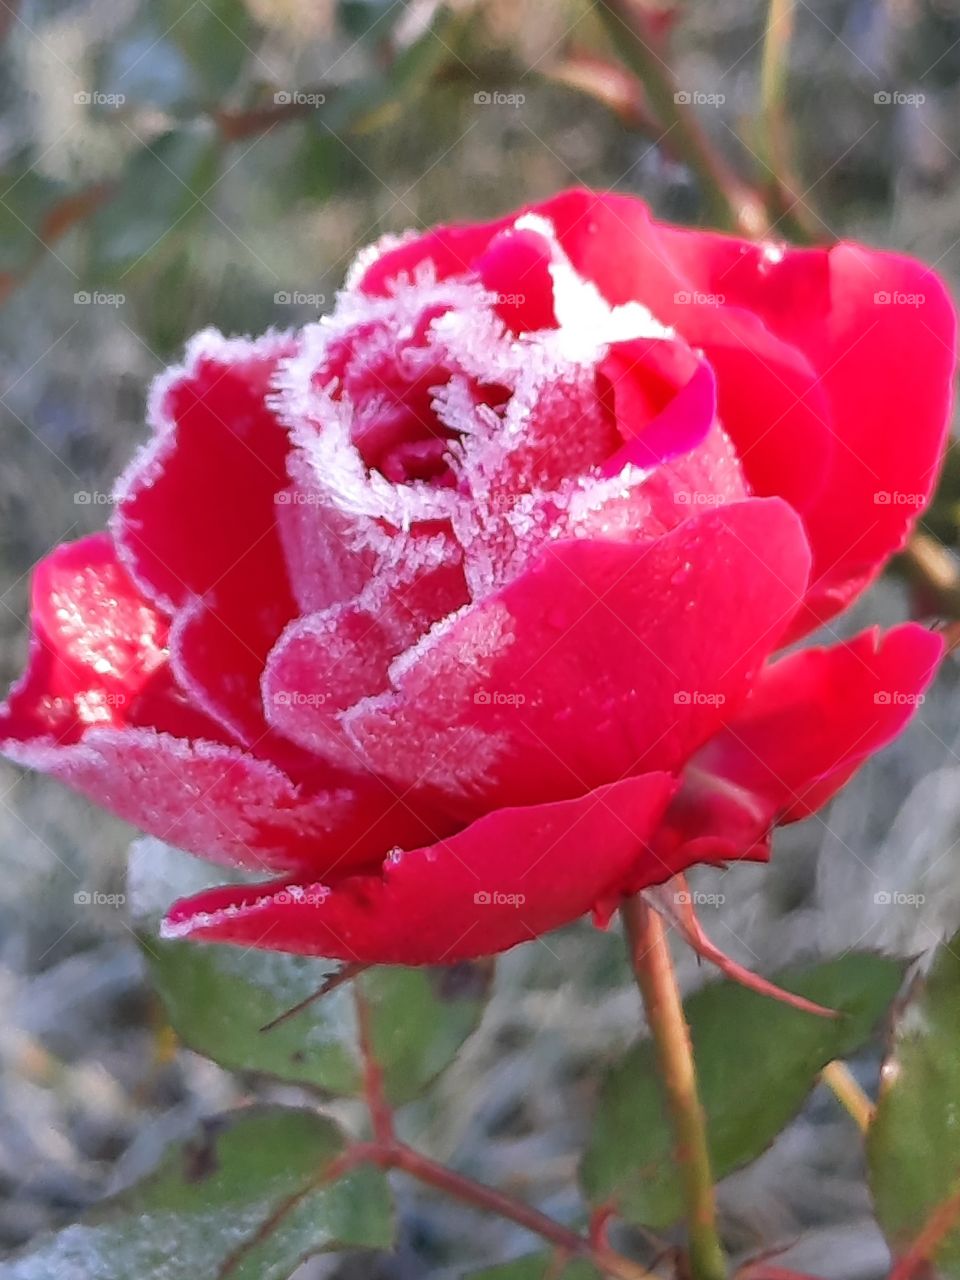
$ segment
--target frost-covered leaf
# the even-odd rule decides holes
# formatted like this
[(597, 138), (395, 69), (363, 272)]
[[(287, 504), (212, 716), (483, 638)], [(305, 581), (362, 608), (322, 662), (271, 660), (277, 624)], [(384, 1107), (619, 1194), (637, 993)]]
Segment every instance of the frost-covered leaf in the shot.
[[(155, 984), (178, 1034), (190, 1047), (233, 1070), (247, 1069), (345, 1096), (359, 1092), (363, 1084), (353, 983), (344, 985), (269, 1031), (260, 1028), (317, 990), (333, 969), (329, 963), (297, 956), (232, 947), (159, 940), (156, 930), (161, 913), (174, 897), (197, 891), (211, 882), (211, 868), (155, 839), (144, 839), (135, 843), (130, 859), (130, 885), (133, 916)], [(395, 1105), (412, 1099), (449, 1064), (480, 1019), (490, 987), (493, 962), (476, 962), (439, 969), (374, 968), (354, 980), (367, 1004), (373, 1050), (382, 1068), (387, 1096)]]
[[(694, 994), (684, 1005), (690, 1026), (715, 1175), (722, 1177), (759, 1156), (796, 1112), (827, 1062), (851, 1053), (867, 1039), (895, 997), (904, 969), (898, 961), (872, 954), (850, 953), (843, 958), (775, 976), (776, 984), (843, 1013), (834, 1021), (796, 1010), (730, 982), (715, 983)], [(602, 1089), (591, 1141), (580, 1172), (587, 1196), (596, 1204), (612, 1198), (625, 1217), (655, 1229), (670, 1226), (683, 1211), (673, 1151), (673, 1139), (658, 1079), (651, 1042), (646, 1040), (632, 1048), (611, 1070)]]
[[(895, 1253), (910, 1246), (940, 1205), (960, 1191), (960, 933), (938, 950), (932, 971), (914, 990), (897, 1018), (890, 1052), (881, 1076), (881, 1092), (868, 1143), (869, 1175), (878, 1221)], [(940, 1277), (960, 1277), (960, 1211), (948, 1225), (933, 1259)]]
[(151, 1177), (101, 1207), (87, 1219), (41, 1239), (2, 1270), (4, 1280), (285, 1280), (303, 1259), (317, 1252), (356, 1247), (387, 1248), (392, 1241), (392, 1217), (385, 1175), (372, 1167), (358, 1167), (332, 1183), (323, 1183), (323, 1172), (343, 1149), (343, 1135), (330, 1120), (308, 1112), (274, 1106), (245, 1110), (209, 1123), (195, 1140), (173, 1149)]

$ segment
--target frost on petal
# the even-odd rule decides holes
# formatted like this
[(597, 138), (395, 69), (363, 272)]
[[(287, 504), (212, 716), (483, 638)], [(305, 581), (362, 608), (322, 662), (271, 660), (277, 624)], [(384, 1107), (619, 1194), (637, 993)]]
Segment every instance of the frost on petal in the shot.
[(50, 738), (3, 742), (3, 752), (17, 763), (46, 772), (147, 833), (218, 863), (268, 870), (297, 870), (322, 875), (371, 863), (389, 843), (415, 844), (427, 835), (441, 835), (455, 827), (451, 819), (416, 813), (401, 792), (370, 778), (325, 770), (327, 781), (296, 785), (273, 764), (221, 743), (182, 740), (147, 728), (99, 729), (89, 730), (79, 742), (63, 745)]
[(121, 555), (141, 589), (168, 613), (214, 585), (241, 560), (248, 587), (274, 590), (283, 569), (274, 529), (274, 494), (286, 484), (287, 435), (265, 402), (279, 362), (295, 350), (294, 338), (271, 332), (256, 341), (224, 338), (214, 330), (204, 330), (190, 342), (183, 366), (175, 367), (158, 380), (151, 391), (149, 415), (153, 436), (117, 483), (113, 533)]
[[(734, 714), (766, 655), (773, 650), (803, 595), (810, 558), (798, 517), (781, 501), (754, 499), (692, 517), (658, 540), (638, 545), (588, 540), (555, 543), (522, 576), (429, 637), (393, 666), (394, 691), (360, 704), (343, 721), (372, 768), (399, 783), (434, 786), (465, 808), (576, 795), (610, 777), (652, 768), (674, 768)], [(710, 627), (690, 627), (692, 611), (711, 620)]]
[(505, 950), (586, 914), (598, 900), (614, 898), (625, 882), (640, 875), (648, 883), (658, 883), (673, 874), (649, 848), (650, 839), (676, 782), (669, 775), (654, 773), (600, 788), (589, 795), (563, 803), (497, 810), (446, 840), (386, 860), (381, 873), (333, 879), (325, 883), (288, 882), (214, 889), (174, 904), (164, 924), (164, 935), (326, 956), (352, 962), (422, 964), (450, 963)]

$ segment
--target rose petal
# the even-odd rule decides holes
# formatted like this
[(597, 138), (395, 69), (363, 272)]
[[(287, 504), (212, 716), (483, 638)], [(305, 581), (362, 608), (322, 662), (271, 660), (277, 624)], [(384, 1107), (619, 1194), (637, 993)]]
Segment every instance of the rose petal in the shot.
[(675, 784), (669, 775), (654, 773), (613, 784), (569, 802), (494, 811), (447, 840), (385, 860), (382, 874), (349, 877), (326, 884), (233, 886), (212, 890), (174, 904), (163, 927), (164, 936), (290, 951), (370, 964), (391, 963), (417, 964), (446, 963), (499, 952), (565, 924), (589, 911), (596, 900), (616, 894), (619, 885), (645, 865), (648, 884), (668, 879), (675, 869), (650, 857), (646, 848)]
[(422, 803), (415, 814), (407, 797), (372, 778), (353, 777), (327, 769), (328, 785), (297, 786), (274, 765), (235, 748), (208, 741), (186, 741), (149, 729), (89, 729), (80, 742), (64, 746), (49, 738), (0, 741), (1, 752), (21, 765), (48, 773), (145, 832), (215, 862), (252, 868), (323, 875), (367, 866), (387, 845), (413, 846), (429, 835), (444, 834), (457, 826), (451, 819), (424, 818)]
[(256, 342), (224, 338), (210, 330), (192, 340), (184, 366), (164, 375), (152, 391), (150, 416), (155, 435), (118, 482), (113, 531), (120, 552), (140, 587), (166, 612), (187, 611), (172, 636), (177, 673), (197, 703), (243, 741), (254, 742), (264, 731), (259, 696), (259, 675), (268, 651), (295, 611), (276, 522), (276, 494), (287, 486), (288, 435), (266, 402), (279, 362), (297, 349), (291, 337), (270, 333)]
[(772, 826), (800, 820), (818, 809), (841, 788), (866, 759), (897, 735), (911, 718), (936, 670), (943, 648), (942, 638), (915, 624), (906, 624), (882, 634), (876, 627), (839, 646), (799, 651), (768, 665), (738, 717), (692, 759), (660, 833), (658, 846), (665, 857), (732, 859), (746, 856), (765, 857)]
[(660, 539), (641, 545), (585, 540), (553, 544), (524, 575), (435, 633), (394, 665), (395, 692), (365, 701), (344, 716), (344, 724), (373, 770), (400, 783), (432, 787), (464, 806), (547, 801), (581, 793), (623, 774), (678, 766), (732, 714), (803, 596), (809, 557), (799, 517), (780, 499), (754, 499), (694, 517)]

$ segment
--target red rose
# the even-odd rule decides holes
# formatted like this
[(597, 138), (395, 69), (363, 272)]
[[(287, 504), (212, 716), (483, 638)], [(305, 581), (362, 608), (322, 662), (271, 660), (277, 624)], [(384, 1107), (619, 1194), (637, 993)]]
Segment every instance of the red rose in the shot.
[(635, 199), (573, 192), (489, 225), (450, 227), (384, 242), (361, 256), (332, 315), (298, 333), (244, 341), (203, 332), (152, 394), (153, 439), (120, 481), (112, 531), (55, 550), (34, 573), (32, 662), (4, 708), (4, 752), (53, 774), (149, 832), (210, 859), (264, 871), (270, 883), (217, 889), (175, 906), (165, 927), (173, 934), (371, 962), (437, 963), (502, 950), (700, 861), (766, 856), (772, 825), (810, 814), (907, 721), (941, 654), (941, 641), (916, 624), (774, 659), (776, 649), (834, 615), (868, 583), (902, 542), (934, 484), (950, 407), (955, 313), (937, 276), (911, 260), (846, 244), (804, 251), (659, 225)]

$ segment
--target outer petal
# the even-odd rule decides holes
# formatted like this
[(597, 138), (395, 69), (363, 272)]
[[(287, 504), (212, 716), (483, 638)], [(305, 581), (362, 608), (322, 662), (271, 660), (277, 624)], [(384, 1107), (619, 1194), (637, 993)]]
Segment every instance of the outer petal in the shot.
[[(702, 348), (718, 375), (720, 416), (736, 443), (755, 493), (783, 495), (805, 515), (815, 557), (808, 612), (797, 617), (795, 635), (839, 612), (902, 544), (933, 490), (950, 413), (956, 342), (956, 316), (944, 286), (934, 272), (909, 258), (842, 243), (827, 249), (793, 249), (656, 223), (642, 201), (626, 196), (572, 190), (529, 210), (549, 219), (572, 263), (616, 305), (639, 298), (663, 322), (673, 324), (691, 345)], [(504, 222), (458, 229), (458, 260), (462, 262), (504, 227)], [(433, 251), (427, 237), (403, 246), (404, 269)], [(381, 279), (397, 266), (388, 253), (375, 266)]]
[(209, 719), (188, 706), (169, 677), (166, 653), (167, 623), (134, 585), (118, 560), (110, 537), (102, 532), (59, 547), (37, 565), (31, 583), (32, 633), (28, 668), (0, 711), (0, 738), (31, 738), (44, 735), (59, 743), (76, 742), (90, 726), (156, 723), (173, 732), (218, 734)]
[(166, 624), (132, 584), (107, 535), (99, 534), (60, 548), (38, 566), (32, 585), (34, 630), (29, 668), (0, 712), (0, 751), (18, 763), (51, 773), (98, 803), (154, 835), (215, 860), (263, 868), (309, 868), (312, 873), (367, 864), (388, 845), (413, 845), (452, 829), (452, 821), (417, 818), (399, 794), (372, 778), (319, 768), (315, 761), (299, 786), (275, 766), (222, 740), (216, 724), (188, 703), (171, 677), (165, 649)]
[(121, 554), (142, 590), (167, 613), (187, 610), (171, 637), (176, 668), (191, 697), (244, 741), (253, 742), (263, 733), (258, 680), (267, 653), (294, 611), (276, 519), (276, 495), (287, 486), (288, 434), (266, 402), (281, 360), (296, 350), (292, 338), (271, 333), (258, 340), (225, 339), (210, 329), (192, 339), (185, 363), (154, 384), (149, 413), (155, 436), (118, 482), (113, 532)]
[(554, 544), (526, 573), (437, 632), (394, 664), (395, 691), (359, 704), (342, 721), (373, 769), (393, 781), (435, 787), (467, 813), (492, 804), (535, 803), (580, 794), (613, 778), (654, 769), (676, 769), (731, 716), (804, 595), (809, 559), (799, 517), (781, 500), (753, 499), (697, 516), (655, 541), (638, 545), (583, 540)]
[(769, 665), (738, 717), (691, 761), (658, 838), (658, 847), (663, 857), (685, 861), (767, 856), (772, 826), (802, 819), (825, 804), (867, 758), (897, 735), (912, 716), (934, 674), (944, 646), (940, 637), (915, 624), (906, 624), (883, 634), (875, 628), (838, 647), (802, 650)]
[(673, 868), (652, 858), (646, 847), (676, 782), (669, 775), (654, 773), (620, 782), (569, 802), (494, 811), (447, 840), (386, 860), (381, 875), (355, 876), (325, 884), (240, 886), (215, 889), (173, 905), (164, 927), (165, 935), (331, 957), (360, 963), (446, 963), (499, 952), (578, 918), (644, 868), (648, 883), (657, 883), (673, 875)]
[(2, 742), (3, 753), (18, 763), (50, 774), (141, 830), (212, 861), (258, 869), (324, 875), (371, 865), (387, 846), (410, 846), (455, 828), (450, 819), (431, 821), (413, 812), (401, 793), (375, 780), (329, 770), (327, 785), (297, 786), (275, 766), (238, 749), (207, 741), (186, 741), (148, 729), (92, 729), (77, 744), (61, 745), (48, 739)]
[(792, 249), (654, 223), (641, 201), (572, 191), (540, 206), (539, 212), (554, 221), (560, 241), (576, 267), (591, 277), (614, 304), (639, 296), (663, 322), (675, 324), (689, 343), (703, 348), (718, 374), (721, 418), (735, 440), (756, 492), (783, 494), (803, 512), (815, 555), (807, 617), (797, 616), (796, 635), (837, 612), (875, 575), (885, 560), (903, 544), (914, 519), (929, 499), (937, 474), (950, 415), (956, 355), (956, 315), (944, 285), (932, 270), (909, 258), (842, 243), (827, 249)]

